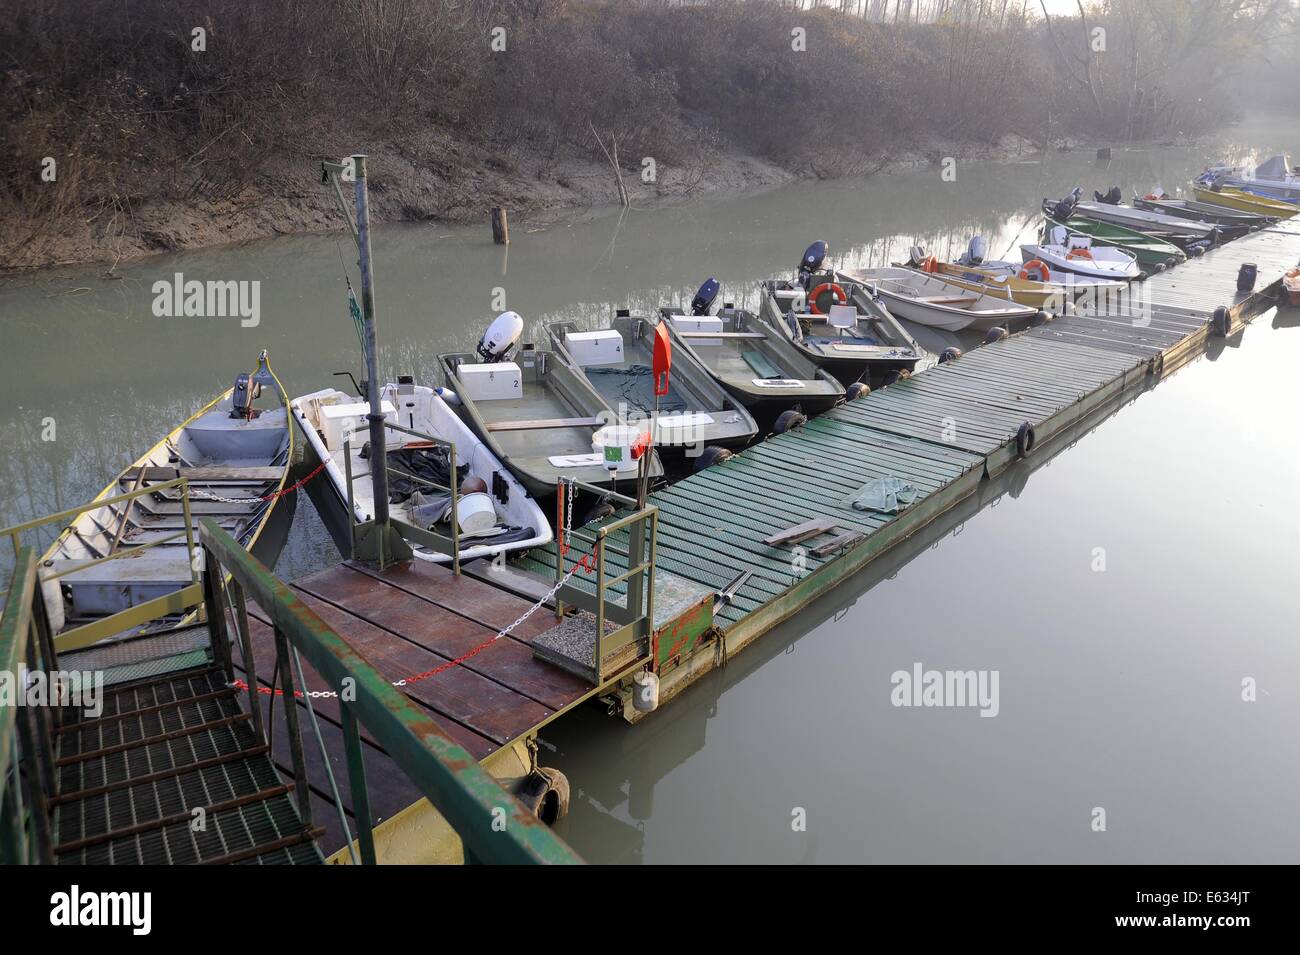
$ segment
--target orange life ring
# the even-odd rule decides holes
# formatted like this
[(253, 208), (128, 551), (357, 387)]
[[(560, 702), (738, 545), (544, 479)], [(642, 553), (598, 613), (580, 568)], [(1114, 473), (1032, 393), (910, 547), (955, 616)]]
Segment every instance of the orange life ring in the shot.
[(1050, 271), (1046, 263), (1039, 259), (1034, 259), (1027, 263), (1022, 268), (1018, 274), (1018, 278), (1024, 280), (1028, 280), (1046, 283), (1050, 281)]
[(938, 263), (936, 257), (932, 255), (925, 257), (922, 263), (922, 271), (929, 273), (938, 273)]
[(1093, 256), (1089, 248), (1071, 248), (1067, 254), (1067, 259), (1077, 259), (1082, 258), (1093, 259)]
[(838, 304), (847, 304), (848, 298), (842, 287), (835, 283), (825, 282), (815, 288), (809, 293), (808, 302), (810, 311), (814, 314), (824, 314), (817, 304), (818, 297), (825, 291), (830, 291), (838, 300)]

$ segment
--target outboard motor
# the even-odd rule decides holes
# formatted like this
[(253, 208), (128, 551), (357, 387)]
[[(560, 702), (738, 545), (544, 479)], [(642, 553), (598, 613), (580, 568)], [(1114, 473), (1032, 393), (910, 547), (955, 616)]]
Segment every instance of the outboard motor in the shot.
[(1044, 202), (1044, 209), (1052, 218), (1067, 219), (1073, 215), (1075, 206), (1082, 193), (1081, 188), (1076, 186), (1067, 197), (1053, 202), (1049, 200)]
[(1069, 234), (1068, 230), (1063, 226), (1054, 226), (1050, 231), (1049, 238), (1051, 239), (1049, 244), (1064, 247), (1067, 245)]
[(514, 311), (507, 311), (500, 314), (490, 325), (476, 346), (476, 352), (485, 363), (506, 361), (510, 351), (518, 341), (524, 331), (524, 323), (522, 317)]
[(691, 315), (696, 316), (705, 316), (710, 314), (713, 305), (720, 291), (720, 282), (714, 277), (709, 277), (698, 289), (691, 303)]
[(232, 392), (232, 408), (230, 414), (231, 418), (245, 419), (252, 417), (252, 402), (260, 392), (260, 385), (253, 383), (250, 374), (242, 373), (237, 376)]
[(987, 242), (983, 236), (977, 235), (970, 239), (962, 264), (976, 266), (982, 264), (985, 260), (987, 256)]
[(804, 253), (798, 268), (798, 276), (800, 283), (807, 289), (810, 276), (821, 270), (828, 251), (828, 244), (823, 240), (818, 240), (810, 245)]
[(926, 251), (924, 246), (920, 245), (913, 245), (909, 251), (909, 263), (916, 268), (921, 268), (926, 256)]
[(1121, 201), (1122, 197), (1122, 193), (1119, 186), (1113, 186), (1104, 194), (1094, 190), (1094, 198), (1096, 202), (1105, 204), (1118, 205)]

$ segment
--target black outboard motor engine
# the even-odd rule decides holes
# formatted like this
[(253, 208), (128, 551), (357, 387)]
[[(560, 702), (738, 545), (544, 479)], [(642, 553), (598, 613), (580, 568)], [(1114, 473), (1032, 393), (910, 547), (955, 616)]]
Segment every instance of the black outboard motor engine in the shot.
[(691, 303), (691, 315), (696, 316), (702, 316), (709, 315), (713, 304), (720, 291), (720, 282), (714, 277), (709, 277), (698, 289)]
[(1075, 206), (1082, 193), (1081, 188), (1076, 186), (1068, 196), (1054, 202), (1048, 199), (1044, 203), (1044, 211), (1053, 218), (1060, 220), (1069, 219), (1074, 213)]
[(798, 279), (800, 283), (806, 290), (810, 287), (809, 283), (811, 276), (821, 270), (828, 251), (828, 244), (823, 240), (818, 240), (810, 245), (804, 253), (798, 268)]
[(1122, 197), (1122, 193), (1119, 186), (1113, 186), (1104, 194), (1094, 190), (1094, 198), (1096, 202), (1113, 205), (1118, 205), (1121, 201)]
[(230, 414), (230, 418), (246, 419), (252, 417), (252, 402), (260, 393), (261, 384), (254, 384), (249, 373), (242, 373), (237, 376), (232, 392), (232, 406)]

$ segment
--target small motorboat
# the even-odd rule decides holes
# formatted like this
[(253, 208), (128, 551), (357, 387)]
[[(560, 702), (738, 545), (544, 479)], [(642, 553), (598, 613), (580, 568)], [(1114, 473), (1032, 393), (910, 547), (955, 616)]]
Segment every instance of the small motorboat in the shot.
[[(457, 465), (459, 557), (462, 561), (543, 545), (553, 538), (546, 515), (517, 480), (451, 408), (436, 389), (415, 384), (410, 376), (381, 387), (381, 405), (387, 421), (454, 446)], [(308, 482), (307, 489), (342, 554), (352, 555), (354, 527), (374, 519), (374, 498), (366, 400), (329, 388), (294, 399), (290, 409), (305, 438), (305, 461), (312, 470), (322, 466), (327, 480)], [(385, 431), (390, 517), (450, 539), (451, 533), (450, 449), (400, 430)], [(412, 539), (412, 552), (417, 559), (440, 563), (451, 562), (451, 555)], [(347, 484), (348, 472), (352, 477), (351, 495)]]
[[(186, 527), (182, 489), (175, 487), (143, 495), (123, 504), (105, 505), (82, 512), (60, 535), (42, 557), (42, 571), (62, 575), (46, 584), (46, 603), (54, 633), (82, 625), (182, 589), (192, 582), (191, 556), (187, 543), (187, 529), (197, 538), (199, 519), (211, 518), (267, 567), (273, 567), (285, 542), (296, 499), (284, 490), (294, 450), (287, 399), (263, 350), (253, 371), (239, 374), (233, 387), (212, 400), (126, 468), (95, 498), (96, 502), (184, 478), (188, 482), (191, 527)], [(273, 407), (257, 409), (254, 402), (269, 388), (278, 399)]]
[(968, 329), (984, 331), (997, 326), (1008, 327), (1026, 324), (1037, 315), (1038, 309), (947, 282), (936, 274), (921, 272), (911, 268), (884, 267), (849, 270), (837, 274), (861, 289), (861, 295), (880, 300), (894, 315), (912, 322), (949, 331)]
[(1300, 203), (1300, 168), (1293, 166), (1290, 157), (1280, 153), (1257, 165), (1247, 164), (1243, 165), (1217, 164), (1206, 169), (1195, 181), (1198, 185), (1229, 187), (1253, 194), (1294, 204)]
[(1126, 227), (1077, 216), (1060, 217), (1048, 211), (1052, 203), (1048, 202), (1044, 207), (1044, 228), (1048, 233), (1057, 228), (1064, 228), (1070, 233), (1088, 237), (1094, 250), (1101, 247), (1111, 247), (1122, 250), (1134, 258), (1144, 273), (1160, 272), (1187, 260), (1187, 254), (1177, 246), (1161, 238), (1146, 235)]
[(1134, 206), (1167, 215), (1215, 225), (1224, 239), (1238, 238), (1267, 225), (1276, 220), (1271, 218), (1191, 199), (1176, 199), (1157, 192), (1133, 199)]
[[(528, 343), (521, 346), (517, 360), (508, 359), (523, 331), (523, 320), (515, 312), (505, 312), (493, 322), (472, 353), (442, 354), (438, 358), (448, 388), (458, 396), (457, 411), (477, 437), (515, 475), (532, 496), (543, 497), (554, 493), (561, 476), (595, 485), (612, 480), (616, 490), (636, 491), (639, 463), (649, 431), (626, 426), (589, 382), (557, 355)], [(650, 479), (664, 475), (657, 453), (651, 448)]]
[(1113, 188), (1107, 196), (1095, 201), (1075, 201), (1072, 206), (1072, 214), (1098, 221), (1122, 226), (1144, 234), (1164, 239), (1186, 250), (1195, 246), (1204, 248), (1222, 241), (1223, 236), (1217, 225), (1200, 222), (1151, 210), (1137, 208), (1108, 200), (1118, 198), (1118, 188)]
[(744, 406), (716, 381), (690, 350), (672, 356), (666, 394), (657, 396), (653, 359), (656, 323), (619, 309), (606, 329), (582, 331), (571, 321), (550, 322), (545, 326), (554, 353), (591, 384), (627, 425), (648, 427), (653, 416), (655, 445), (661, 455), (712, 446), (735, 450), (747, 444), (757, 435), (758, 426)]
[(1076, 211), (1078, 188), (1063, 200), (1044, 200), (1042, 209), (1048, 228), (1061, 225), (1073, 232), (1090, 236), (1096, 245), (1110, 245), (1125, 249), (1133, 254), (1146, 272), (1162, 271), (1186, 260), (1187, 252), (1167, 235), (1150, 234), (1119, 223), (1105, 221), (1080, 214)]
[(691, 354), (712, 377), (766, 425), (783, 412), (796, 408), (809, 416), (828, 410), (845, 397), (845, 386), (793, 344), (787, 336), (753, 314), (726, 302), (713, 313), (721, 289), (716, 278), (710, 278), (702, 285), (689, 306), (665, 306), (660, 308), (660, 321), (666, 325), (675, 348)]
[(787, 339), (808, 358), (843, 383), (866, 382), (873, 386), (886, 380), (891, 372), (913, 371), (925, 352), (884, 305), (868, 296), (854, 296), (836, 272), (823, 268), (829, 245), (819, 240), (806, 250), (793, 280), (778, 279), (763, 281), (759, 317)]
[(908, 262), (899, 265), (936, 275), (950, 284), (1058, 315), (1066, 312), (1068, 304), (1086, 291), (1117, 290), (1124, 286), (1123, 282), (1064, 273), (1054, 278), (1049, 268), (1040, 262), (1034, 270), (1019, 264), (1000, 262), (985, 263), (982, 251), (976, 252), (975, 248), (983, 249), (982, 240), (978, 236), (971, 240), (971, 246), (956, 263), (941, 262), (918, 246), (913, 248)]
[(1282, 201), (1270, 199), (1228, 187), (1216, 187), (1194, 186), (1193, 193), (1198, 201), (1222, 207), (1277, 219), (1287, 219), (1300, 212), (1300, 207)]
[(1051, 228), (1048, 242), (1020, 245), (1026, 272), (1046, 276), (1072, 273), (1081, 276), (1125, 282), (1142, 277), (1142, 271), (1135, 256), (1127, 251), (1118, 247), (1096, 244), (1090, 236), (1074, 233), (1060, 224)]

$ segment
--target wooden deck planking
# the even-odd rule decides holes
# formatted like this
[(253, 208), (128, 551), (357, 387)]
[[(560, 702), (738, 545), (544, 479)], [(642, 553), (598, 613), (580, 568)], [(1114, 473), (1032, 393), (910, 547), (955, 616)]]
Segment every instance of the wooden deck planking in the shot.
[[(446, 659), (456, 659), (478, 648), (499, 630), (496, 626), (488, 627), (395, 585), (386, 574), (373, 576), (346, 565), (340, 565), (299, 584), (299, 589), (324, 599), (375, 626)], [(535, 659), (530, 644), (509, 636), (494, 641), (463, 663), (464, 667), (549, 709), (547, 717), (584, 695), (590, 685), (581, 679)], [(474, 580), (495, 601), (507, 600), (515, 605), (504, 627), (528, 607), (523, 600)], [(522, 628), (537, 634), (554, 625), (554, 617), (540, 611)], [(442, 590), (460, 590), (460, 583)], [(400, 566), (393, 569), (401, 576), (405, 571)]]

